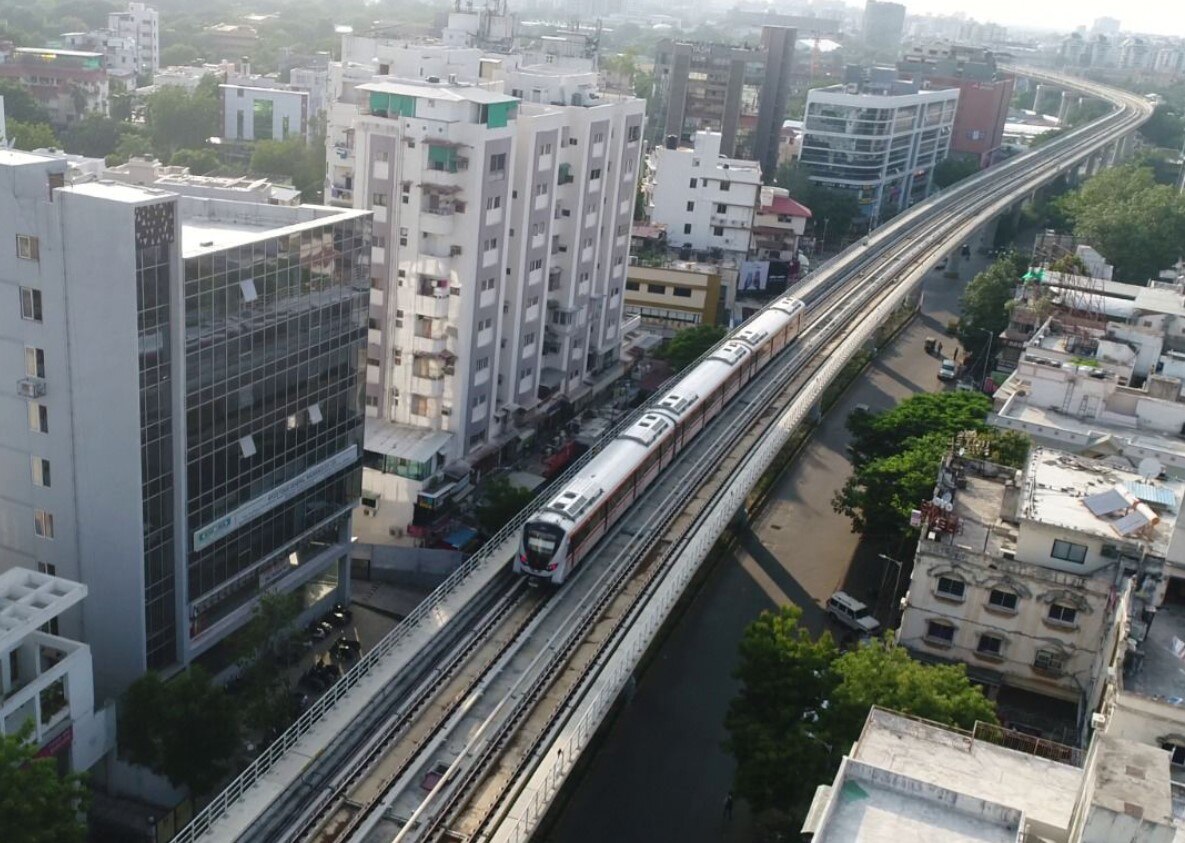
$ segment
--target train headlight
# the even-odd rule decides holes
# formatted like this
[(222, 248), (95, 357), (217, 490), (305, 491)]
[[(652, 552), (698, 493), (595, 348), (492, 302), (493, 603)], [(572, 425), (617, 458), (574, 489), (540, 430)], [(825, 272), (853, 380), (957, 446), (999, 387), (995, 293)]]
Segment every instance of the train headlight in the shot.
[(558, 562), (550, 562), (547, 567), (547, 571), (551, 572), (556, 570), (558, 566)]
[(521, 553), (519, 559), (520, 563), (526, 564), (527, 560), (527, 556), (525, 553)]

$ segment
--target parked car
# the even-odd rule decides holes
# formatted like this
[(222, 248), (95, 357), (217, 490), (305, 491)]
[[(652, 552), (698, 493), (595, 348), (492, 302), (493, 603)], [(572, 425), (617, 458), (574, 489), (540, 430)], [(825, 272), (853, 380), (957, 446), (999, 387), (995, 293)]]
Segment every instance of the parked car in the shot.
[(953, 360), (945, 359), (941, 363), (937, 375), (940, 380), (949, 381), (955, 379), (957, 374), (957, 367)]
[(864, 635), (874, 635), (880, 630), (880, 624), (871, 614), (867, 606), (843, 591), (837, 591), (829, 599), (827, 605), (827, 612), (840, 623)]
[(946, 270), (949, 261), (949, 257), (943, 256), (934, 267), (934, 270), (938, 271), (942, 271)]

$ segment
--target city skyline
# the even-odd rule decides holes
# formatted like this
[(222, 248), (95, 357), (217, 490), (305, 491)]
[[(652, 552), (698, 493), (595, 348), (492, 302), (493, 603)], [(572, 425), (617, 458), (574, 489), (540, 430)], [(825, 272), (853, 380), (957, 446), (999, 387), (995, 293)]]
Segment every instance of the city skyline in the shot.
[(929, 14), (950, 15), (963, 12), (967, 17), (998, 23), (1005, 26), (1039, 28), (1053, 31), (1072, 32), (1079, 26), (1090, 28), (1096, 18), (1111, 17), (1120, 19), (1122, 32), (1142, 33), (1185, 37), (1185, 8), (1169, 6), (1149, 0), (1136, 0), (1119, 8), (1107, 0), (1085, 0), (1073, 4), (1065, 3), (1032, 4), (1019, 0), (1000, 0), (992, 5), (990, 12), (970, 8), (961, 0), (914, 0), (905, 4), (910, 15)]

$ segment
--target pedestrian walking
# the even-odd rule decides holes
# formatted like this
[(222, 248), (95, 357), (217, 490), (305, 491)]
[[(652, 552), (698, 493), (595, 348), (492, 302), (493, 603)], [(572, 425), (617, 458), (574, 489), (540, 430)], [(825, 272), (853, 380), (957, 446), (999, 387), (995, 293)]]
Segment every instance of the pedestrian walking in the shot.
[(941, 356), (942, 352), (943, 346), (941, 342), (940, 341), (937, 345), (937, 351), (939, 356)]
[(734, 798), (732, 791), (729, 791), (725, 798), (723, 805), (723, 816), (725, 820), (731, 820), (732, 816)]

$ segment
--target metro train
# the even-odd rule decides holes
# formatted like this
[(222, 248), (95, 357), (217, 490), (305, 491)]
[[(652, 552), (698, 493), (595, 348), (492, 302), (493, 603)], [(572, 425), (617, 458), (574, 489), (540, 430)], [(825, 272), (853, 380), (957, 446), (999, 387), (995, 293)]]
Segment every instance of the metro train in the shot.
[(639, 495), (643, 493), (689, 441), (729, 403), (746, 383), (799, 335), (807, 305), (792, 296), (782, 296), (731, 335), (712, 354), (687, 371), (671, 389), (649, 405), (644, 414), (609, 443), (526, 521), (512, 570), (536, 583), (562, 584)]

